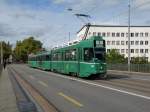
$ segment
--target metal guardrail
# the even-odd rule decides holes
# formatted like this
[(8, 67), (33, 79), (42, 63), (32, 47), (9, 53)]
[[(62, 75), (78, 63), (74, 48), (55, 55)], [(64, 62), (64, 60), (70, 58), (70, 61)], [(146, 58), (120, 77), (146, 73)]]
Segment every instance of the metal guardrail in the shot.
[[(131, 64), (130, 67), (131, 72), (137, 72), (150, 73), (150, 64)], [(109, 70), (115, 70), (124, 71), (128, 71), (128, 64), (107, 64), (108, 71)]]

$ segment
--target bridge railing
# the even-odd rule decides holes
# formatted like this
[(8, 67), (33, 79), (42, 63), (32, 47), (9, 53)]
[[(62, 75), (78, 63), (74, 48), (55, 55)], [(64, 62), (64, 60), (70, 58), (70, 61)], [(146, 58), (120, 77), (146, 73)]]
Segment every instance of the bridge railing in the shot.
[[(150, 73), (150, 64), (131, 64), (130, 66), (130, 70), (133, 72), (139, 72)], [(124, 71), (128, 71), (128, 64), (107, 64), (108, 71), (109, 70), (115, 70)]]

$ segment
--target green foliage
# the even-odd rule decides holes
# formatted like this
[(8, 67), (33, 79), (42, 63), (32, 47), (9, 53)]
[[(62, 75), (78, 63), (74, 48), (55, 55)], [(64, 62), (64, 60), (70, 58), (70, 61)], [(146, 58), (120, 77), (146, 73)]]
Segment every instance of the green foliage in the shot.
[(134, 64), (147, 64), (148, 62), (145, 57), (134, 57), (133, 59), (132, 57), (131, 63)]
[(24, 62), (26, 62), (29, 54), (38, 52), (39, 51), (42, 49), (42, 43), (39, 41), (34, 39), (34, 37), (30, 37), (26, 39), (25, 39), (22, 41), (18, 41), (16, 42), (16, 46), (14, 50), (14, 52), (16, 60), (19, 60), (17, 61), (22, 60)]
[[(4, 42), (4, 41), (2, 42), (2, 49), (3, 49), (3, 60), (7, 60), (11, 54), (12, 52), (12, 47), (9, 42), (6, 43), (6, 42)], [(0, 49), (1, 49), (1, 46), (0, 46)], [(1, 57), (1, 54), (0, 54)], [(0, 52), (0, 53), (2, 53)]]
[(126, 63), (127, 61), (125, 57), (124, 56), (124, 55), (119, 54), (116, 49), (112, 49), (109, 53), (106, 54), (106, 59), (107, 63), (115, 63), (113, 64), (118, 63)]

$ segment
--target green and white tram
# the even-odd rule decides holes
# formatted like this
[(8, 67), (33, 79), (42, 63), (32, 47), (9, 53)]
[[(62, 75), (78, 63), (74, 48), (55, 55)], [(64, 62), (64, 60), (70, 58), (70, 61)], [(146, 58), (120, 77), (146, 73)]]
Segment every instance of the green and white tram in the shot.
[[(43, 53), (36, 55), (37, 66), (39, 66), (36, 68), (46, 69), (69, 75), (75, 75), (79, 77), (86, 77), (95, 76), (106, 77), (106, 72), (107, 70), (105, 58), (106, 51), (105, 46), (105, 41), (99, 36), (94, 36), (88, 39), (84, 40), (83, 40), (75, 44), (70, 45), (62, 48), (57, 48), (50, 51), (50, 52), (45, 55), (44, 53)], [(47, 54), (48, 58), (46, 58), (46, 56)]]

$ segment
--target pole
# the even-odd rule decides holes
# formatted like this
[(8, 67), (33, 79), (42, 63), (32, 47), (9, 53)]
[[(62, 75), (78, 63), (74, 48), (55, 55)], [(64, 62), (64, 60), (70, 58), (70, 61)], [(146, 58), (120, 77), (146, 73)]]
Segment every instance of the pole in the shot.
[(1, 64), (3, 64), (3, 49), (2, 40), (1, 43)]
[(69, 33), (69, 43), (70, 41), (70, 31)]
[(131, 12), (130, 7), (131, 9), (130, 1), (131, 0), (129, 0), (128, 11), (128, 71), (130, 71), (130, 25), (131, 13), (130, 15)]

